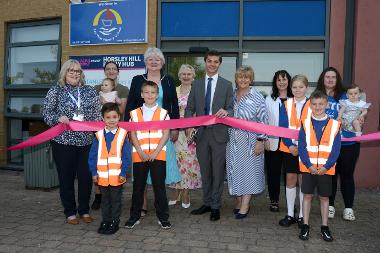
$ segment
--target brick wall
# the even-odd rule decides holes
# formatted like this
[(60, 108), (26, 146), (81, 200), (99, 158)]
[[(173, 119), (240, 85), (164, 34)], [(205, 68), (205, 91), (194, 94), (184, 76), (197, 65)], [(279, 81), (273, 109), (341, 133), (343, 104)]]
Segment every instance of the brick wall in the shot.
[[(5, 60), (6, 32), (7, 24), (25, 21), (33, 21), (44, 20), (54, 18), (61, 18), (62, 22), (61, 31), (62, 29), (61, 52), (61, 62), (66, 61), (70, 55), (86, 55), (109, 54), (116, 54), (143, 53), (147, 47), (156, 45), (156, 30), (157, 8), (157, 1), (153, 0), (148, 0), (148, 43), (142, 44), (118, 45), (86, 46), (69, 47), (69, 0), (2, 0), (0, 11), (0, 61), (2, 67), (0, 69), (0, 81), (3, 87), (4, 76)], [(3, 88), (0, 91), (0, 120), (0, 148), (4, 148), (6, 144), (7, 130), (6, 120), (4, 116), (4, 103), (5, 93)], [(0, 153), (0, 166), (6, 164), (6, 153)]]

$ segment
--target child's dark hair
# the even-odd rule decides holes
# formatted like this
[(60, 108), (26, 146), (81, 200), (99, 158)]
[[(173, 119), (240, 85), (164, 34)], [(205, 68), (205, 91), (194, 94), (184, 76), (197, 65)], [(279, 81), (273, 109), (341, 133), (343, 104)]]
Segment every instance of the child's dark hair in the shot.
[(319, 90), (315, 90), (310, 96), (309, 100), (310, 98), (310, 100), (315, 99), (326, 99), (324, 100), (328, 101), (328, 96), (323, 91)]
[(102, 82), (103, 83), (105, 81), (109, 81), (111, 84), (113, 88), (112, 91), (114, 91), (116, 87), (116, 83), (113, 79), (109, 78), (104, 78)]
[(222, 63), (222, 57), (220, 53), (216, 50), (210, 50), (207, 52), (206, 53), (204, 57), (204, 61), (206, 62), (208, 56), (215, 56), (219, 57), (219, 62)]
[(289, 73), (285, 70), (279, 70), (275, 72), (275, 73), (272, 80), (272, 96), (271, 94), (272, 99), (276, 100), (279, 96), (279, 91), (276, 83), (278, 78), (281, 76), (282, 78), (286, 77), (288, 81), (287, 94), (287, 96), (288, 98), (293, 97), (293, 94), (292, 94), (290, 82), (291, 82), (291, 77)]
[(141, 88), (141, 92), (143, 92), (144, 87), (147, 87), (148, 86), (156, 88), (157, 93), (159, 93), (159, 88), (158, 86), (155, 82), (147, 80), (142, 84)]
[(115, 111), (119, 116), (121, 115), (120, 112), (118, 105), (115, 103), (114, 103), (108, 102), (110, 103), (106, 103), (102, 106), (101, 113), (102, 117), (104, 117), (105, 113), (112, 112), (110, 111)]

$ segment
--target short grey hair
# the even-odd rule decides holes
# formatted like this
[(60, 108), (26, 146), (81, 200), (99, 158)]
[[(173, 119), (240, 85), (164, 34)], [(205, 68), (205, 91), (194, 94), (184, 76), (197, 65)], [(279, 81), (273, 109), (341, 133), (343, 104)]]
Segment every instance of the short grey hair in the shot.
[(145, 51), (144, 56), (144, 62), (146, 63), (148, 59), (149, 58), (153, 56), (158, 56), (160, 59), (162, 63), (163, 66), (165, 63), (165, 58), (162, 52), (159, 48), (154, 47), (150, 47)]
[(194, 79), (195, 77), (196, 76), (194, 67), (188, 64), (182, 64), (179, 69), (178, 74), (179, 79), (180, 77), (180, 76), (182, 73), (183, 72), (186, 70), (190, 70), (191, 73), (192, 71), (193, 77)]
[(82, 69), (80, 64), (77, 60), (71, 59), (69, 59), (63, 64), (60, 71), (58, 80), (58, 84), (62, 87), (66, 85), (66, 74), (68, 71), (68, 70), (73, 68), (74, 67), (79, 67), (80, 71), (81, 69), (80, 79), (79, 81), (80, 85), (84, 85), (85, 83), (85, 76)]

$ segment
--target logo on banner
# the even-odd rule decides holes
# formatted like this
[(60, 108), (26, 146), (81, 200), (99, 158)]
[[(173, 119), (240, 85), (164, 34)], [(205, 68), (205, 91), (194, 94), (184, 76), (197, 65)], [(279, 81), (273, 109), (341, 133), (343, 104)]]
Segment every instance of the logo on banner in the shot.
[(110, 42), (115, 40), (119, 35), (121, 31), (122, 27), (122, 19), (119, 13), (113, 9), (104, 9), (97, 13), (97, 14), (93, 20), (93, 30), (96, 36), (101, 40), (106, 42)]

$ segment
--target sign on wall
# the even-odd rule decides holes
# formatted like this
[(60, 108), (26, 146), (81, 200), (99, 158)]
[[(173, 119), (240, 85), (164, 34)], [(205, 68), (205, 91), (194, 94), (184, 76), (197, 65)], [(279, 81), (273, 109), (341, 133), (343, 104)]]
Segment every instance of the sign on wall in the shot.
[(92, 2), (80, 4), (70, 4), (70, 46), (87, 45), (112, 44), (143, 43), (147, 42), (147, 0), (119, 0), (121, 1), (98, 2)]
[(100, 84), (105, 77), (104, 70), (104, 65), (109, 61), (113, 61), (117, 63), (119, 67), (119, 78), (118, 83), (123, 85), (129, 87), (133, 77), (136, 75), (143, 74), (145, 73), (145, 66), (143, 54), (127, 54), (123, 55), (106, 55), (84, 56), (71, 56), (70, 59), (75, 59), (79, 62), (85, 74), (86, 84), (93, 86)]

